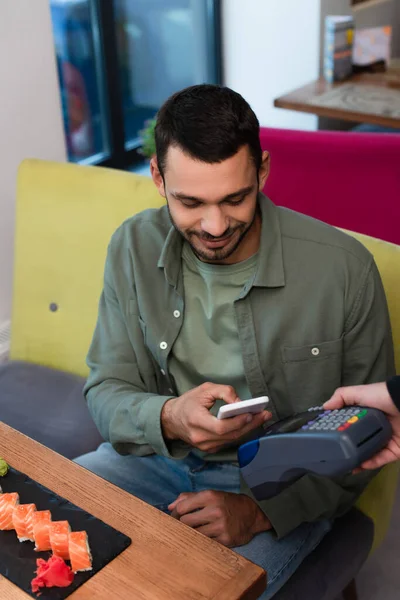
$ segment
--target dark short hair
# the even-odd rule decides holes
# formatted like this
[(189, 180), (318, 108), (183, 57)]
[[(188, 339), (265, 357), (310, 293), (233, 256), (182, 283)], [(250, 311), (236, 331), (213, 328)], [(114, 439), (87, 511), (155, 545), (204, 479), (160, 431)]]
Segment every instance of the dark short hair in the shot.
[(262, 153), (259, 135), (259, 121), (250, 106), (240, 94), (226, 87), (208, 84), (190, 86), (174, 94), (163, 104), (158, 113), (155, 131), (155, 141), (158, 164), (161, 174), (164, 174), (168, 147), (177, 146), (190, 156), (201, 161), (209, 163), (216, 163), (224, 161), (237, 153), (241, 147), (248, 145), (250, 152), (258, 173), (262, 160)]

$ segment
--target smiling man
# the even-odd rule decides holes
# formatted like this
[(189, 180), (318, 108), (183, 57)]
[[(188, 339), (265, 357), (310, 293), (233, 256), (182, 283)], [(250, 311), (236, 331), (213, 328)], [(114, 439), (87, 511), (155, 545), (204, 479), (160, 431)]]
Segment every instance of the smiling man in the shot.
[[(97, 325), (88, 356), (90, 374), (85, 389), (89, 409), (106, 442), (96, 451), (77, 459), (80, 464), (262, 566), (268, 573), (268, 588), (262, 598), (271, 598), (331, 528), (335, 517), (349, 509), (373, 474), (362, 473), (334, 481), (306, 474), (273, 499), (256, 502), (240, 478), (236, 447), (262, 430), (262, 426), (324, 402), (340, 386), (380, 381), (394, 374), (392, 341), (384, 292), (373, 258), (356, 240), (321, 222), (275, 206), (262, 192), (269, 174), (270, 156), (260, 148), (258, 119), (246, 101), (231, 89), (203, 84), (183, 90), (169, 98), (158, 113), (156, 132), (157, 156), (151, 160), (152, 179), (167, 203), (162, 209), (145, 211), (126, 221), (114, 234), (109, 247)], [(220, 405), (263, 395), (269, 395), (269, 410), (253, 416), (244, 414), (221, 421), (215, 417)]]
[[(193, 187), (184, 180), (193, 177), (193, 183), (197, 178), (197, 186), (202, 197), (175, 190), (172, 186), (168, 196), (168, 207), (171, 220), (177, 230), (187, 241), (198, 258), (206, 262), (232, 264), (240, 262), (256, 253), (258, 249), (261, 229), (261, 218), (256, 200), (260, 185), (257, 181), (226, 194), (233, 187), (229, 177), (232, 170), (236, 171), (239, 185), (249, 179), (249, 154), (248, 147), (242, 147), (235, 157), (226, 160), (222, 168), (217, 169), (216, 176), (220, 183), (218, 187), (213, 186), (212, 180), (203, 172), (200, 164), (188, 165), (187, 157), (182, 150), (172, 147), (169, 154), (174, 169), (171, 173), (171, 184)], [(154, 180), (161, 194), (166, 197), (164, 178), (157, 163), (153, 158), (151, 167)], [(264, 184), (268, 170), (268, 154), (264, 158), (261, 176)], [(180, 176), (181, 172), (186, 174), (185, 179)], [(206, 201), (208, 189), (212, 185), (208, 197)]]

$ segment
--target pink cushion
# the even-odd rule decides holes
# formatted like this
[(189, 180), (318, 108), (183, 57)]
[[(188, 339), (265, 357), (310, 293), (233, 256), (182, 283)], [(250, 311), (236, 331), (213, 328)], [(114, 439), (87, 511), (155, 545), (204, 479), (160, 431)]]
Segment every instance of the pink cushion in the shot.
[(261, 128), (261, 138), (262, 150), (269, 150), (271, 157), (271, 173), (264, 191), (275, 203), (309, 215), (336, 226), (373, 236), (385, 240), (400, 244), (400, 134), (378, 134), (319, 131), (315, 132)]

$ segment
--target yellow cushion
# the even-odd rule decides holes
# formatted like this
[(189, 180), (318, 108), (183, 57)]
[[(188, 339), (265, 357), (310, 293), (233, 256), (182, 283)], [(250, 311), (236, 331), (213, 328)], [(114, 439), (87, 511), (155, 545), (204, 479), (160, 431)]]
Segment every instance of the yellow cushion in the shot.
[[(102, 285), (105, 255), (112, 233), (125, 219), (146, 208), (161, 206), (164, 200), (158, 193), (150, 178), (110, 169), (74, 165), (35, 160), (27, 160), (22, 163), (18, 175), (13, 306), (11, 346), (11, 358), (40, 364), (85, 376), (87, 372), (85, 361), (97, 317), (97, 307)], [(54, 313), (49, 308), (53, 302), (59, 309)]]
[[(112, 234), (122, 221), (146, 208), (162, 206), (164, 200), (159, 195), (151, 179), (115, 170), (35, 160), (27, 160), (22, 164), (18, 175), (11, 358), (40, 364), (85, 376), (87, 371), (85, 360), (97, 317), (97, 305), (101, 290), (105, 257), (108, 243)], [(348, 232), (358, 238), (374, 255), (383, 280), (388, 300), (395, 343), (397, 372), (400, 370), (400, 247), (370, 237)], [(373, 518), (376, 526), (375, 545), (380, 543), (387, 529), (393, 502), (398, 465), (391, 465), (380, 472), (359, 500), (358, 506)], [(50, 311), (50, 304), (58, 305), (56, 311)]]
[(379, 271), (384, 286), (388, 304), (393, 335), (395, 354), (396, 368), (396, 372), (400, 374), (400, 246), (378, 239), (365, 235), (349, 231), (345, 231), (360, 241), (373, 255)]
[[(396, 372), (400, 374), (400, 246), (364, 235), (347, 231), (367, 247), (374, 257), (380, 273), (385, 290), (388, 304), (392, 328), (395, 352), (396, 366)], [(385, 467), (372, 481), (357, 502), (357, 507), (374, 520), (375, 530), (373, 551), (378, 547), (385, 537), (390, 521), (395, 495), (400, 464), (395, 463)]]

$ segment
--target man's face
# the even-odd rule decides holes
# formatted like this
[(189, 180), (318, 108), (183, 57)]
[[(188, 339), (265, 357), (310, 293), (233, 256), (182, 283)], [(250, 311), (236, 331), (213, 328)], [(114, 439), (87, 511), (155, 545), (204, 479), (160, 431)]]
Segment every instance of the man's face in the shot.
[(153, 178), (160, 192), (167, 200), (171, 219), (175, 227), (188, 242), (198, 257), (207, 262), (221, 262), (232, 263), (241, 261), (252, 255), (258, 248), (260, 228), (257, 207), (257, 194), (265, 182), (264, 172), (265, 168), (264, 162), (268, 162), (268, 154), (264, 158), (263, 167), (261, 171), (261, 181), (257, 180), (256, 169), (250, 155), (249, 148), (245, 145), (234, 156), (220, 163), (206, 163), (189, 157), (179, 147), (170, 147), (167, 154), (165, 171), (163, 180), (154, 161), (151, 166)]

